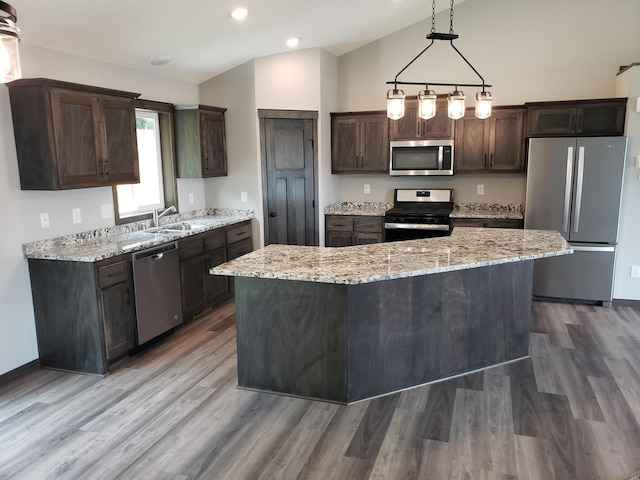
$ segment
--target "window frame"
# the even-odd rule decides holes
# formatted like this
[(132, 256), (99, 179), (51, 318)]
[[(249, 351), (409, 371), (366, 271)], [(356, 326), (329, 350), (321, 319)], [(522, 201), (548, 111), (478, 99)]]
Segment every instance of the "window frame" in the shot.
[[(165, 208), (173, 206), (179, 211), (178, 201), (176, 151), (174, 128), (174, 109), (173, 104), (162, 102), (140, 99), (135, 101), (135, 108), (145, 110), (152, 111), (158, 114), (160, 134), (161, 159)], [(153, 215), (151, 211), (127, 216), (120, 219), (118, 203), (117, 186), (112, 187), (114, 217), (115, 224), (120, 225), (139, 221), (152, 219)]]

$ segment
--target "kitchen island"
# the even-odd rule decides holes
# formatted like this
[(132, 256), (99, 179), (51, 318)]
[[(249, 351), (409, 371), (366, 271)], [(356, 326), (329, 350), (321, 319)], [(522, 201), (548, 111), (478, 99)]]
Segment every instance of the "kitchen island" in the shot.
[(573, 253), (560, 234), (551, 231), (469, 228), (459, 227), (448, 237), (339, 248), (272, 245), (211, 269), (211, 274), (235, 276), (239, 387), (341, 403), (350, 403), (526, 357), (531, 319), (533, 259)]

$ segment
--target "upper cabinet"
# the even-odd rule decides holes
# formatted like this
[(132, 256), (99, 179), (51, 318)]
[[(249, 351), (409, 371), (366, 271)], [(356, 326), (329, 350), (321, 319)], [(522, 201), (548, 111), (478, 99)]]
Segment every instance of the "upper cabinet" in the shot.
[(386, 112), (352, 112), (350, 113), (332, 113), (332, 173), (388, 173), (389, 144)]
[(491, 117), (483, 120), (476, 118), (474, 108), (467, 109), (464, 117), (456, 121), (455, 132), (454, 159), (454, 168), (457, 173), (508, 172), (522, 172), (524, 167), (524, 142), (523, 131), (525, 112), (524, 107), (517, 106), (513, 107), (494, 107)]
[(22, 190), (54, 190), (103, 186), (139, 182), (139, 174), (135, 118), (135, 100), (139, 94), (46, 79), (24, 79), (8, 83), (21, 185)]
[(225, 122), (224, 115), (226, 108), (213, 107), (201, 105), (193, 106), (175, 106), (175, 115), (176, 145), (178, 177), (183, 178), (203, 178), (223, 176), (227, 176), (227, 164)]
[(527, 103), (527, 110), (528, 117), (527, 126), (527, 136), (531, 137), (540, 136), (592, 136), (623, 135), (626, 109), (627, 98), (608, 99)]
[(448, 117), (447, 104), (446, 96), (444, 97), (438, 97), (436, 104), (436, 116), (428, 120), (424, 120), (418, 116), (418, 100), (414, 97), (407, 97), (405, 104), (405, 114), (400, 120), (388, 120), (390, 140), (439, 139), (452, 139), (454, 132), (454, 121)]

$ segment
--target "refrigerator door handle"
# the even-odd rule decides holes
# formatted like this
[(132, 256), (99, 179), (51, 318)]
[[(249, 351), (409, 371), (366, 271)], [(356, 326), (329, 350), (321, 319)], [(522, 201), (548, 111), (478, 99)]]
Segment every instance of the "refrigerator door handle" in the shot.
[(579, 226), (581, 209), (582, 195), (584, 175), (584, 159), (585, 147), (581, 145), (578, 150), (578, 158), (577, 177), (576, 194), (573, 231), (576, 233), (579, 231)]
[(583, 246), (569, 245), (575, 252), (615, 252), (615, 246)]
[(573, 173), (573, 165), (574, 151), (573, 147), (568, 147), (567, 150), (566, 173), (565, 186), (564, 198), (563, 221), (563, 232), (568, 233), (569, 229), (569, 222), (570, 208), (572, 179)]

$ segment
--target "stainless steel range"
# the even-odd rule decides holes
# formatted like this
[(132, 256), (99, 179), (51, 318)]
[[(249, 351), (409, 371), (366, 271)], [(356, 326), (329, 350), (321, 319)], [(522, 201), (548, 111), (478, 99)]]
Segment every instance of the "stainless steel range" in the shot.
[(453, 228), (451, 222), (450, 214), (453, 209), (453, 190), (449, 189), (394, 189), (394, 207), (385, 213), (385, 241), (390, 242), (450, 235)]

